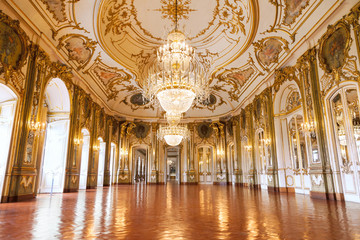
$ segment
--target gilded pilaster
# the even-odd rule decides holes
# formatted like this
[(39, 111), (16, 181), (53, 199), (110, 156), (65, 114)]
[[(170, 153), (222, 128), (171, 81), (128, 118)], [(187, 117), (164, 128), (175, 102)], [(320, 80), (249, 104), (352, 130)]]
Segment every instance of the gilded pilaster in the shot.
[(188, 144), (188, 154), (189, 158), (188, 159), (189, 167), (187, 173), (186, 171), (187, 177), (187, 182), (190, 183), (197, 183), (197, 180), (195, 168), (195, 158), (194, 139), (194, 124), (189, 124), (189, 127), (190, 137), (188, 141), (186, 141), (186, 144)]
[(99, 143), (97, 138), (98, 134), (98, 130), (99, 112), (98, 106), (94, 103), (92, 103), (91, 110), (92, 121), (91, 126), (90, 139), (89, 160), (88, 164), (87, 185), (87, 189), (92, 189), (96, 188), (97, 184), (97, 166), (99, 154)]
[(150, 160), (150, 171), (149, 183), (157, 183), (158, 181), (158, 143), (157, 134), (158, 124), (153, 123), (151, 127), (151, 135), (152, 141), (151, 141)]
[[(326, 135), (325, 130), (325, 123), (324, 114), (322, 106), (321, 95), (321, 91), (319, 81), (318, 71), (317, 64), (317, 50), (313, 48), (304, 53), (304, 60), (308, 62), (309, 66), (309, 72), (305, 76), (310, 81), (311, 91), (312, 103), (313, 101), (315, 127), (317, 139), (319, 146), (319, 154), (320, 162), (310, 162), (310, 174), (312, 182), (311, 195), (312, 197), (319, 198), (334, 199), (334, 189), (333, 185), (332, 172), (330, 166), (328, 155)], [(324, 180), (317, 184), (319, 177)]]
[(103, 186), (110, 186), (110, 174), (111, 176), (110, 170), (110, 166), (111, 162), (110, 161), (112, 136), (113, 122), (112, 118), (109, 117), (106, 122), (105, 129), (105, 139), (106, 143), (105, 156), (104, 176), (104, 181)]
[[(67, 157), (65, 179), (64, 192), (77, 192), (79, 187), (80, 166), (82, 146), (80, 143), (81, 136), (80, 121), (79, 122), (80, 116), (80, 98), (79, 87), (73, 85), (73, 91), (71, 104), (69, 137)], [(77, 139), (77, 141), (74, 140)]]
[(240, 116), (238, 115), (233, 118), (233, 127), (235, 154), (235, 159), (237, 166), (238, 167), (234, 168), (234, 174), (233, 172), (234, 178), (234, 180), (235, 184), (239, 184), (243, 182), (242, 162), (241, 159), (241, 144), (240, 125)]
[(37, 63), (39, 55), (39, 46), (31, 43), (30, 48), (30, 53), (28, 59), (27, 72), (26, 74), (24, 95), (20, 102), (21, 108), (20, 110), (19, 125), (18, 131), (14, 133), (18, 136), (15, 146), (15, 153), (13, 165), (11, 171), (11, 176), (6, 176), (5, 182), (10, 184), (9, 190), (4, 193), (2, 200), (2, 202), (8, 202), (17, 201), (34, 197), (36, 189), (35, 190), (37, 176), (36, 163), (35, 159), (31, 158), (26, 158), (28, 144), (31, 144), (31, 149), (33, 142), (28, 140), (34, 140), (34, 132), (30, 130), (29, 126), (31, 119), (33, 100), (36, 82), (38, 80)]

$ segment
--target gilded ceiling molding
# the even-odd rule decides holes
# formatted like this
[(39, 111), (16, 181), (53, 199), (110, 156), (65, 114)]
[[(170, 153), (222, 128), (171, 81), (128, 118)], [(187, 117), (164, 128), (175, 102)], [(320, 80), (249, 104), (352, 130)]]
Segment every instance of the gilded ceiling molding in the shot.
[[(146, 26), (144, 22), (143, 15), (139, 15), (139, 11), (142, 1), (140, 0), (125, 1), (121, 0), (105, 0), (100, 3), (98, 18), (98, 30), (100, 43), (111, 57), (117, 61), (136, 75), (138, 84), (141, 86), (141, 79), (146, 78), (146, 73), (151, 64), (154, 60), (154, 50), (164, 42), (163, 36), (159, 37), (158, 31)], [(212, 19), (210, 22), (204, 23), (204, 27), (191, 34), (187, 38), (192, 46), (196, 49), (198, 61), (206, 68), (211, 66), (216, 70), (216, 67), (225, 66), (233, 61), (250, 45), (255, 33), (257, 26), (257, 4), (253, 1), (237, 0), (239, 1), (217, 0), (211, 4)], [(157, 6), (146, 10), (159, 13), (155, 14), (154, 18), (173, 21), (174, 1), (166, 0), (160, 1), (160, 8)], [(201, 11), (201, 9), (194, 9), (192, 1), (186, 0), (181, 0), (178, 4), (178, 13), (180, 12), (183, 19), (188, 18), (195, 11)], [(223, 49), (213, 49), (215, 43), (219, 41), (220, 34), (225, 34), (222, 40), (231, 44), (225, 44)], [(165, 22), (165, 27), (173, 28), (170, 24)], [(134, 51), (130, 53), (124, 50), (130, 48)]]
[(134, 91), (138, 90), (138, 88), (132, 85), (131, 80), (132, 80), (132, 76), (124, 70), (113, 67), (108, 66), (103, 63), (100, 54), (94, 62), (84, 73), (90, 75), (103, 91), (106, 95), (108, 101), (113, 100), (117, 100), (119, 92), (124, 92), (131, 93)]
[(0, 47), (1, 45), (0, 54), (0, 75), (3, 74), (4, 75), (5, 83), (6, 84), (10, 81), (16, 85), (18, 85), (16, 81), (21, 79), (20, 76), (14, 76), (18, 74), (20, 69), (25, 65), (26, 59), (28, 55), (28, 48), (29, 38), (21, 28), (19, 20), (13, 20), (5, 14), (0, 10)]
[(349, 52), (352, 39), (350, 33), (350, 24), (346, 20), (346, 18), (343, 18), (334, 25), (329, 25), (326, 33), (320, 38), (319, 43), (319, 51), (318, 55), (320, 67), (324, 70), (324, 75), (320, 79), (320, 83), (323, 95), (325, 95), (327, 91), (331, 89), (333, 85), (338, 85), (341, 81), (348, 80), (359, 81), (360, 77), (360, 73), (357, 68), (356, 60), (356, 56), (349, 56)]
[[(172, 22), (179, 21), (182, 19), (188, 19), (188, 14), (191, 12), (196, 11), (195, 9), (191, 9), (189, 5), (190, 4), (190, 0), (178, 0), (177, 3), (177, 10), (174, 5), (174, 1), (172, 0), (161, 0), (162, 7), (159, 9), (155, 9), (155, 11), (157, 11), (161, 12), (163, 20), (164, 19), (170, 19)], [(176, 19), (175, 18), (176, 15)]]
[(65, 0), (39, 0), (46, 5), (46, 9), (53, 15), (53, 18), (59, 22), (63, 22), (67, 21), (67, 18), (65, 10)]
[(120, 102), (121, 103), (125, 104), (126, 106), (130, 106), (130, 107), (133, 112), (140, 109), (145, 110), (150, 109), (154, 111), (155, 111), (155, 106), (154, 102), (150, 102), (145, 98), (140, 90), (141, 89), (134, 89), (134, 92), (131, 94), (126, 95)]
[(67, 53), (69, 62), (70, 61), (75, 61), (77, 64), (77, 70), (83, 69), (89, 62), (91, 59), (94, 53), (97, 43), (96, 41), (93, 41), (89, 38), (85, 36), (78, 34), (67, 34), (59, 38), (59, 42), (57, 48), (58, 49), (64, 48)]
[(219, 107), (223, 105), (228, 103), (220, 96), (219, 96), (214, 93), (212, 94), (210, 94), (208, 98), (204, 100), (200, 103), (194, 103), (192, 107), (194, 109), (207, 109), (213, 112)]
[(270, 69), (270, 65), (275, 64), (273, 63), (278, 63), (280, 53), (284, 50), (287, 51), (289, 50), (288, 46), (288, 42), (284, 38), (276, 36), (275, 36), (264, 38), (254, 43), (256, 59), (264, 70), (269, 71)]
[(237, 68), (223, 69), (225, 70), (220, 71), (217, 75), (212, 77), (217, 79), (216, 85), (214, 85), (210, 88), (216, 91), (221, 91), (227, 93), (231, 101), (238, 101), (241, 95), (241, 89), (245, 84), (247, 82), (253, 79), (262, 74), (256, 67), (252, 58), (250, 57), (248, 61), (244, 66)]
[(292, 66), (288, 66), (283, 68), (275, 70), (275, 79), (273, 85), (272, 85), (275, 92), (275, 93), (278, 92), (282, 84), (287, 81), (294, 81), (298, 86), (300, 90), (301, 88), (301, 86), (299, 78), (297, 76), (297, 71), (296, 67)]
[[(323, 0), (300, 0), (296, 1), (290, 0), (269, 0), (269, 2), (275, 6), (276, 12), (274, 22), (269, 29), (262, 33), (263, 34), (273, 32), (283, 32), (289, 35), (293, 43), (295, 42), (295, 38), (297, 31), (301, 25), (305, 22), (312, 12), (320, 5)], [(302, 16), (301, 20), (299, 18)], [(306, 13), (303, 12), (306, 10)]]
[(53, 78), (60, 78), (65, 84), (69, 91), (71, 90), (71, 87), (73, 83), (72, 80), (73, 76), (72, 69), (66, 65), (60, 62), (51, 62), (48, 67), (48, 73), (46, 77), (45, 76), (46, 81), (50, 81)]
[[(74, 10), (74, 4), (80, 0), (67, 0), (69, 1), (61, 0), (30, 0), (31, 4), (35, 7), (42, 17), (48, 24), (52, 33), (52, 37), (54, 40), (60, 31), (67, 28), (70, 28), (82, 31), (86, 33), (91, 33), (79, 25), (81, 24), (76, 21)], [(73, 13), (73, 20), (67, 13), (71, 12)]]

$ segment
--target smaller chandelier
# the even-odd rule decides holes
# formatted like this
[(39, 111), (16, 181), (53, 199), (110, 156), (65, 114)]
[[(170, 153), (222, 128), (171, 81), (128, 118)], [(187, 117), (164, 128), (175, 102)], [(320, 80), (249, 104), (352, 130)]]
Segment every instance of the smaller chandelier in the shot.
[(175, 125), (179, 124), (182, 116), (182, 114), (177, 112), (166, 112), (165, 116), (169, 125)]
[(188, 138), (189, 136), (189, 132), (186, 126), (176, 125), (170, 125), (163, 127), (164, 126), (160, 126), (159, 130), (157, 135), (160, 140), (165, 140), (166, 143), (171, 146), (176, 146), (180, 144), (182, 140)]

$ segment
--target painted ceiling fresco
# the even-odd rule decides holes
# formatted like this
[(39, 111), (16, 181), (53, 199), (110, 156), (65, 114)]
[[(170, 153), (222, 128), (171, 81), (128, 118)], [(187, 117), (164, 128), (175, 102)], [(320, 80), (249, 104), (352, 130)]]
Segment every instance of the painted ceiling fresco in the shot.
[[(35, 17), (37, 26), (56, 49), (73, 68), (81, 86), (99, 99), (107, 112), (131, 119), (158, 119), (163, 117), (163, 111), (157, 102), (150, 102), (143, 97), (141, 86), (147, 75), (147, 71), (156, 57), (156, 49), (166, 41), (167, 34), (174, 29), (175, 7), (173, 0), (29, 0), (25, 5), (22, 0), (13, 0), (26, 15)], [(188, 44), (195, 48), (197, 61), (208, 72), (211, 94), (204, 102), (194, 104), (184, 117), (191, 119), (201, 119), (225, 117), (238, 111), (245, 98), (268, 80), (276, 67), (289, 56), (292, 49), (301, 44), (309, 30), (309, 24), (323, 21), (330, 10), (339, 5), (340, 0), (190, 0), (178, 0), (177, 6), (179, 29), (185, 33)]]

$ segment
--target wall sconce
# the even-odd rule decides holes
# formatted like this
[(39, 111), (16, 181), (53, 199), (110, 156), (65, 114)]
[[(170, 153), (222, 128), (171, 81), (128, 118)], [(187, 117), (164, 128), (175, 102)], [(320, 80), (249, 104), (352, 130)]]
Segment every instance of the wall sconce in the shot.
[(100, 149), (100, 146), (96, 144), (96, 145), (93, 146), (93, 148), (96, 152), (97, 151)]
[(246, 145), (245, 148), (247, 151), (251, 151), (252, 147), (251, 145)]
[(307, 122), (301, 123), (301, 127), (303, 131), (307, 132), (311, 132), (314, 131), (315, 127), (315, 125), (313, 121), (309, 122)]
[(82, 139), (78, 138), (74, 138), (74, 144), (76, 145), (80, 145), (82, 143)]
[(267, 139), (263, 139), (264, 144), (266, 145), (270, 145), (271, 141), (271, 139), (269, 138), (265, 138)]
[(128, 151), (125, 149), (126, 150), (122, 149), (121, 148), (120, 153), (123, 157), (124, 156), (128, 155)]
[(224, 156), (224, 151), (219, 149), (217, 149), (217, 155), (222, 156), (220, 157)]
[(33, 120), (29, 123), (29, 129), (34, 132), (43, 132), (45, 130), (46, 124), (45, 122), (41, 123), (42, 122), (37, 122)]

